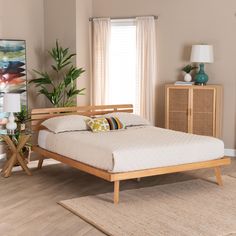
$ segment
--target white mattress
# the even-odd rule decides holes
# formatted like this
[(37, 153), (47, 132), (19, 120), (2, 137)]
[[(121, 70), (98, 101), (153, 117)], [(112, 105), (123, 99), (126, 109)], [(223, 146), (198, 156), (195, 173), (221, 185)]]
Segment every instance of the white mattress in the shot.
[(39, 146), (43, 148), (89, 165), (112, 172), (124, 172), (152, 168), (168, 166), (217, 159), (224, 156), (224, 144), (221, 140), (211, 137), (190, 134), (149, 126), (143, 127), (135, 127), (124, 130), (106, 132), (94, 133), (87, 131), (66, 132), (57, 134), (44, 130), (40, 131), (38, 141)]

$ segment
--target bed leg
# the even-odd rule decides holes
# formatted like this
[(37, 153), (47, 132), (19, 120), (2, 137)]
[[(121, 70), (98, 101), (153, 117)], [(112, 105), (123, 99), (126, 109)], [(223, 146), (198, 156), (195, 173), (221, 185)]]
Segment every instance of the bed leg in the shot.
[(120, 181), (114, 181), (114, 204), (118, 204), (119, 202), (119, 193)]
[(215, 174), (217, 182), (217, 183), (219, 186), (223, 186), (223, 183), (221, 175), (221, 170), (219, 166), (217, 167), (215, 167), (214, 171), (215, 169)]
[(137, 178), (137, 182), (140, 182), (141, 180), (141, 178)]
[(38, 162), (38, 169), (41, 169), (43, 164), (44, 158), (40, 158)]

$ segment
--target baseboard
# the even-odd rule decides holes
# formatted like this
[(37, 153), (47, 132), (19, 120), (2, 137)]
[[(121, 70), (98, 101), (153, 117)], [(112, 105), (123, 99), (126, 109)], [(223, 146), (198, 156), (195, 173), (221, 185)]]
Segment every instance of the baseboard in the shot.
[(226, 149), (224, 150), (225, 156), (233, 157), (236, 157), (236, 149)]

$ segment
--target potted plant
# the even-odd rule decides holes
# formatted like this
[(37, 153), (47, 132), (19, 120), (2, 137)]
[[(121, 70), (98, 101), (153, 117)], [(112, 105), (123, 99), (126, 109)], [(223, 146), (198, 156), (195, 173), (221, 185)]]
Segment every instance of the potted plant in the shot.
[(24, 105), (21, 106), (21, 111), (15, 114), (17, 124), (18, 128), (18, 129), (20, 132), (25, 130), (26, 124), (29, 120), (30, 122), (30, 117), (27, 110), (27, 107)]
[(35, 84), (36, 88), (39, 88), (38, 91), (39, 94), (46, 96), (46, 97), (54, 107), (60, 107), (71, 106), (75, 105), (75, 100), (74, 100), (77, 95), (84, 95), (83, 90), (84, 92), (85, 88), (77, 89), (76, 81), (85, 70), (82, 68), (76, 68), (72, 62), (72, 58), (77, 54), (70, 54), (68, 48), (62, 48), (59, 44), (57, 40), (55, 47), (48, 52), (53, 61), (50, 72), (41, 72), (34, 70), (34, 71), (38, 77), (33, 79), (28, 83)]
[(186, 82), (190, 82), (192, 80), (191, 71), (192, 71), (198, 68), (197, 66), (193, 66), (190, 64), (186, 65), (186, 66), (182, 68), (182, 72), (183, 70), (185, 72), (184, 81)]

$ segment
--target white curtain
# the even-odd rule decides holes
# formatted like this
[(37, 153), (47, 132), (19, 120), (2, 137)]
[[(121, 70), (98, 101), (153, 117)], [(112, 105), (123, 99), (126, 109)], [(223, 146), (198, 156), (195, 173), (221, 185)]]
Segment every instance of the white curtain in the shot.
[(137, 37), (137, 82), (138, 80), (137, 89), (137, 102), (140, 103), (136, 105), (140, 110), (138, 111), (140, 115), (149, 120), (153, 125), (155, 122), (155, 111), (154, 107), (155, 91), (155, 85), (157, 73), (156, 72), (156, 40), (155, 21), (154, 17), (150, 16), (150, 17), (136, 17), (137, 27), (136, 31)]
[(93, 57), (92, 62), (92, 73), (91, 94), (91, 98), (92, 104), (97, 105), (102, 105), (107, 103), (108, 90), (109, 62), (109, 50), (110, 42), (111, 24), (109, 18), (97, 18), (93, 20), (93, 36), (92, 45), (93, 43), (92, 52)]

